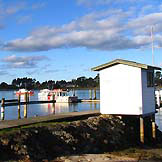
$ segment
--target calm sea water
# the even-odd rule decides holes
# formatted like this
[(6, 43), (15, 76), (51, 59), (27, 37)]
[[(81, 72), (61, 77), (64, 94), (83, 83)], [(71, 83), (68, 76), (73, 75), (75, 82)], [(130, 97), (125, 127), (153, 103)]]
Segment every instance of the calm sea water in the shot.
[[(80, 112), (81, 111), (96, 110), (100, 108), (100, 104), (98, 103), (87, 103), (81, 102), (83, 103), (58, 103), (52, 104), (54, 103), (40, 104), (32, 104), (27, 106), (27, 117), (38, 116), (42, 116), (51, 114), (55, 114), (72, 112), (76, 111)], [(18, 118), (18, 107), (16, 106), (8, 106), (10, 107), (5, 107), (5, 120), (16, 119)], [(0, 100), (1, 98), (10, 99), (17, 99), (17, 97), (14, 92), (15, 91), (0, 91)], [(79, 99), (89, 99), (89, 91), (87, 90), (77, 90), (76, 92), (75, 90), (75, 95), (78, 96)], [(162, 131), (162, 108), (158, 110), (158, 111), (156, 114), (156, 123), (161, 131)], [(29, 99), (34, 101), (38, 100), (38, 91), (33, 92), (35, 93), (33, 97), (32, 95)], [(21, 105), (20, 108), (20, 115), (22, 119), (24, 116), (24, 105)], [(99, 91), (97, 91), (97, 99), (101, 98), (100, 97), (99, 95)], [(70, 92), (71, 94), (74, 92)]]
[[(99, 103), (85, 103), (81, 102), (83, 103), (56, 103), (38, 104), (33, 104), (27, 105), (27, 117), (38, 116), (42, 116), (52, 114), (65, 113), (77, 111), (79, 112), (82, 111), (95, 110), (99, 109)], [(5, 120), (16, 119), (18, 118), (18, 106), (7, 106), (9, 107), (5, 107)], [(15, 91), (0, 91), (0, 99), (4, 98), (7, 99), (17, 99), (17, 97), (14, 92)], [(87, 90), (77, 90), (76, 92), (75, 90), (75, 95), (78, 96), (79, 99), (89, 99), (89, 91)], [(30, 96), (30, 100), (33, 101), (37, 101), (38, 99), (38, 92), (40, 91), (34, 91), (34, 96)], [(20, 115), (22, 119), (24, 116), (24, 110), (25, 106), (21, 104), (20, 109)], [(97, 98), (98, 100), (99, 98), (99, 92), (98, 90), (96, 94)], [(73, 92), (69, 92), (72, 94), (73, 94)]]

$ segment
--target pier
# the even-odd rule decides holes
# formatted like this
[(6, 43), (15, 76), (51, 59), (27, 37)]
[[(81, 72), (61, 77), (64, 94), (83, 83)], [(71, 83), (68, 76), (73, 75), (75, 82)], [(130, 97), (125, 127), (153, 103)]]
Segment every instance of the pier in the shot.
[(44, 122), (51, 122), (68, 121), (78, 120), (81, 119), (93, 116), (100, 115), (100, 114), (99, 110), (93, 110), (91, 111), (77, 112), (73, 112), (58, 114), (53, 114), (45, 116), (41, 116), (35, 117), (26, 118), (15, 120), (5, 120), (1, 121), (0, 128), (1, 129), (9, 128), (13, 128), (17, 127), (24, 126), (28, 125), (33, 124)]
[[(33, 104), (47, 104), (52, 103), (52, 107), (51, 111), (53, 111), (55, 115), (58, 107), (56, 107), (57, 105), (62, 103), (64, 105), (67, 103), (58, 102), (55, 105), (56, 101), (54, 97), (53, 96), (51, 100), (31, 100), (30, 102), (30, 98), (28, 93), (26, 93), (21, 96), (22, 95), (18, 95), (16, 99), (9, 99), (3, 98), (0, 100), (1, 106), (1, 120), (6, 120), (6, 116), (8, 115), (6, 110), (7, 106), (8, 108), (13, 106), (16, 110), (17, 112), (16, 117), (17, 115), (16, 119), (27, 118), (28, 116), (28, 105)], [(96, 89), (88, 89), (88, 96), (86, 96), (86, 99), (78, 99), (78, 100), (74, 102), (74, 108), (75, 106), (75, 104), (78, 103), (82, 102), (85, 103), (89, 103), (90, 105), (90, 109), (88, 110), (92, 110), (92, 104), (95, 104), (95, 110), (96, 108), (96, 104), (100, 102), (101, 101), (97, 99), (96, 94)], [(75, 96), (75, 91), (72, 92), (74, 93), (73, 95)], [(68, 104), (73, 104), (73, 102), (71, 103)], [(38, 117), (37, 113), (36, 116)], [(20, 106), (23, 105), (23, 107)], [(22, 112), (22, 111), (23, 111), (23, 115)], [(16, 109), (15, 107), (16, 105)], [(20, 110), (22, 109), (24, 110)]]

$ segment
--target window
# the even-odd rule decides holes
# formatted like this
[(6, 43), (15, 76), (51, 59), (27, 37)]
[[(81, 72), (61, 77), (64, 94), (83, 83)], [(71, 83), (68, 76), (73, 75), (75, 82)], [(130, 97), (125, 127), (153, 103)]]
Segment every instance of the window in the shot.
[(148, 71), (147, 74), (147, 87), (153, 87), (154, 85), (154, 75), (152, 71)]

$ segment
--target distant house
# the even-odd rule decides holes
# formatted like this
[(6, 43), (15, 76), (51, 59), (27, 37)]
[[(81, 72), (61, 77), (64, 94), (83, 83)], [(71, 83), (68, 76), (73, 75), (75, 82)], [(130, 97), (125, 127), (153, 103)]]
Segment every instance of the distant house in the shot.
[(149, 115), (155, 113), (155, 100), (154, 77), (154, 70), (161, 70), (161, 68), (125, 60), (118, 59), (113, 61), (112, 61), (102, 65), (92, 68), (93, 71), (99, 71), (100, 77), (100, 110), (102, 114), (108, 114), (129, 115)]

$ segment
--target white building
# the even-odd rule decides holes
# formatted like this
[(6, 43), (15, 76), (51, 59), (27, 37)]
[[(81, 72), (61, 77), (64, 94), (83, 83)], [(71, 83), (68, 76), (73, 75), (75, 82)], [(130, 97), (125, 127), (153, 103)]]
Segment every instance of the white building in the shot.
[(147, 65), (125, 60), (118, 59), (108, 63), (92, 68), (93, 71), (99, 71), (100, 77), (100, 110), (102, 114), (106, 114), (127, 115), (150, 115), (155, 113), (155, 100), (154, 77), (154, 70), (161, 70), (161, 68)]

